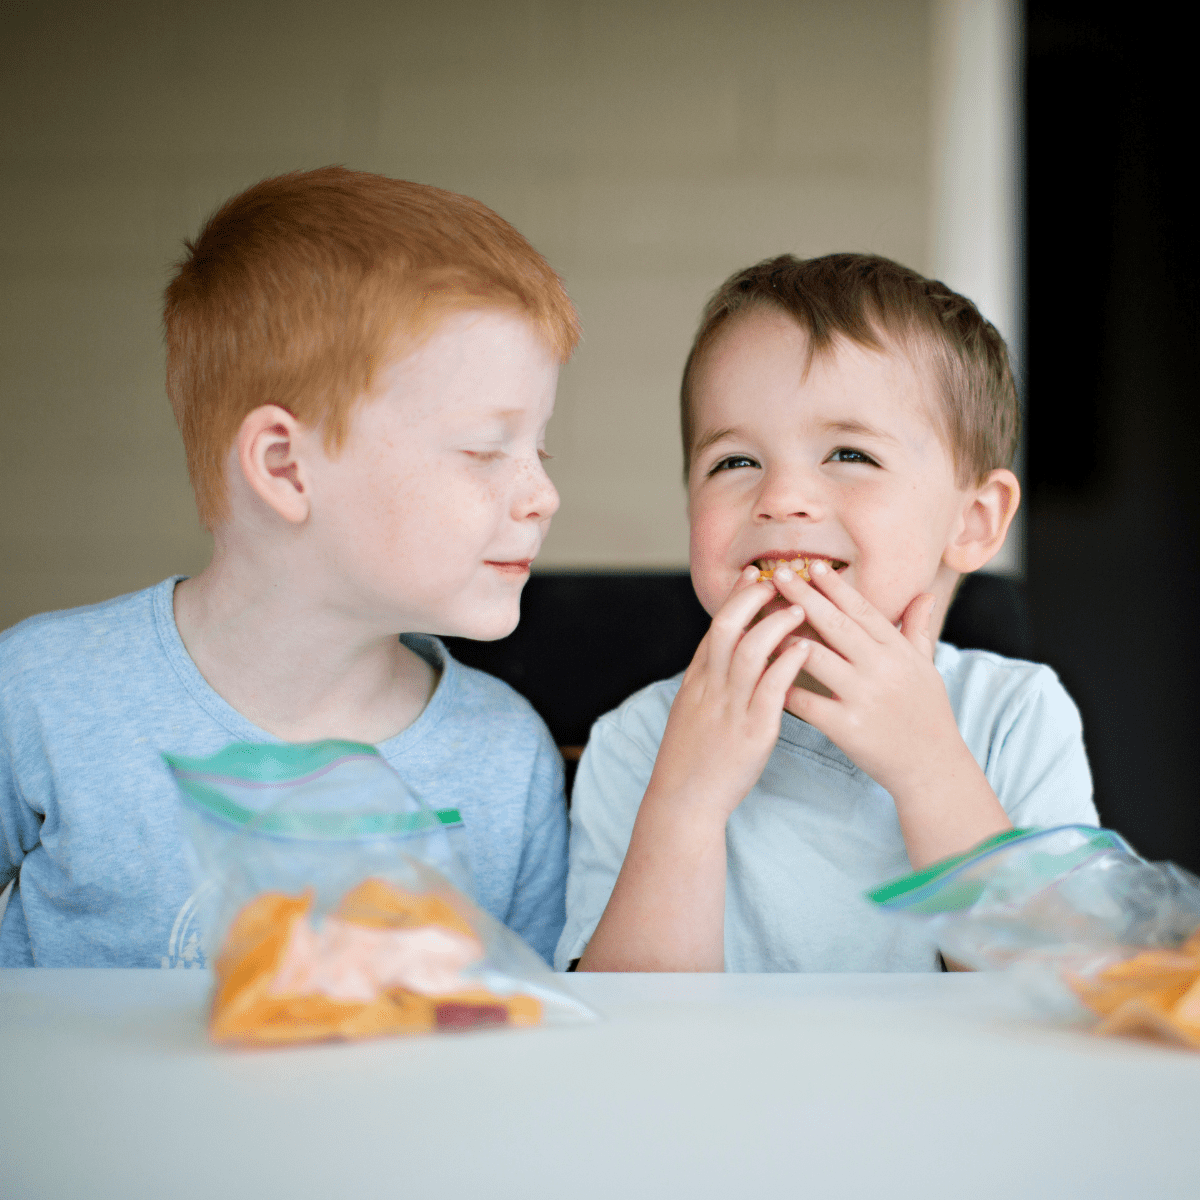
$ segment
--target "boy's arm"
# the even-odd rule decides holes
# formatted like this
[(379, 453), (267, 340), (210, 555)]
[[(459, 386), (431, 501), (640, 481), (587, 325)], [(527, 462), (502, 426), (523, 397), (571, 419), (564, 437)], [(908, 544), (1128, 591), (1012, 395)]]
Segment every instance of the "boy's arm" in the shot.
[(605, 910), (627, 851), (638, 808), (650, 780), (670, 701), (659, 693), (660, 686), (600, 718), (592, 727), (574, 779), (569, 816), (569, 847), (566, 898), (566, 921), (555, 956), (555, 970), (569, 970), (578, 962)]
[(927, 633), (934, 597), (918, 595), (904, 613), (899, 631), (835, 572), (815, 562), (810, 586), (788, 569), (775, 570), (774, 582), (785, 599), (805, 607), (809, 623), (826, 644), (813, 643), (804, 669), (833, 694), (829, 698), (796, 688), (788, 696), (787, 709), (828, 736), (851, 760), (892, 795), (909, 858), (914, 871), (1013, 826), (992, 787), (962, 737), (943, 682), (933, 662), (934, 645)]
[(724, 968), (725, 828), (729, 816), (756, 783), (778, 738), (784, 699), (812, 644), (798, 641), (774, 657), (783, 638), (804, 620), (804, 613), (794, 605), (751, 624), (776, 591), (772, 584), (759, 582), (753, 567), (743, 575), (699, 647), (674, 700), (652, 774), (635, 821), (627, 852), (606, 908), (578, 964), (581, 971), (720, 971)]

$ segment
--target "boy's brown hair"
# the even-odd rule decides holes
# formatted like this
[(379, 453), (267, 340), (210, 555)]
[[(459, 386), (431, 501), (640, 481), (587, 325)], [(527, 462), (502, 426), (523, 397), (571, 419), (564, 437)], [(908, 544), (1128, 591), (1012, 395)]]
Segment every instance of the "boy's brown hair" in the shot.
[(692, 383), (698, 364), (724, 325), (735, 314), (759, 305), (775, 307), (791, 316), (808, 334), (808, 357), (828, 352), (839, 335), (874, 350), (883, 350), (889, 342), (907, 351), (918, 366), (931, 370), (940, 396), (936, 420), (954, 459), (960, 488), (981, 483), (992, 469), (1011, 466), (1019, 435), (1019, 407), (1007, 349), (1001, 336), (970, 301), (945, 286), (887, 259), (876, 255), (839, 253), (801, 261), (790, 254), (764, 261), (731, 276), (709, 301), (684, 369), (681, 391), (681, 426), (686, 480), (696, 436)]
[(515, 229), (480, 202), (440, 189), (335, 166), (266, 179), (228, 201), (211, 217), (178, 265), (164, 297), (168, 395), (181, 431), (201, 522), (210, 529), (228, 515), (224, 460), (245, 415), (262, 404), (278, 404), (308, 426), (322, 425), (327, 453), (337, 453), (347, 436), (353, 402), (369, 390), (377, 368), (417, 341), (449, 312), (477, 306), (510, 309), (527, 315), (562, 362), (568, 360), (580, 336), (578, 317), (557, 274)]

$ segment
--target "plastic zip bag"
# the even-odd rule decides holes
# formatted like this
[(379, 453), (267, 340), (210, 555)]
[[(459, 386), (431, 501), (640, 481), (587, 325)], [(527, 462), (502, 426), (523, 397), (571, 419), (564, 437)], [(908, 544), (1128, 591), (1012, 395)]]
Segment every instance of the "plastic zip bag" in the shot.
[(926, 923), (931, 938), (946, 958), (974, 969), (1013, 969), (1028, 992), (1058, 1013), (1081, 1015), (1080, 1005), (1101, 1018), (1096, 1032), (1152, 1035), (1200, 1050), (1200, 879), (1171, 863), (1152, 863), (1140, 857), (1117, 832), (1087, 826), (1071, 825), (1047, 829), (1015, 829), (988, 839), (974, 849), (888, 883), (867, 894), (870, 901), (885, 911)]
[(216, 977), (208, 1028), (214, 1042), (269, 1044), (589, 1019), (594, 1015), (564, 989), (536, 952), (472, 901), (474, 888), (461, 846), (464, 830), (457, 810), (432, 811), (370, 745), (329, 740), (304, 746), (235, 744), (205, 760), (163, 755), (177, 782), (190, 839), (205, 946)]

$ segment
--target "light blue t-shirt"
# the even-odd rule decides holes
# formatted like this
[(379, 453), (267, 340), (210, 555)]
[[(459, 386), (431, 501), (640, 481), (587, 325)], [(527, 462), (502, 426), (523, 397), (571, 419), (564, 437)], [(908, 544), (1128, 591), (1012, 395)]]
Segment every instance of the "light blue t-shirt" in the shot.
[[(724, 958), (729, 971), (922, 971), (939, 969), (935, 950), (920, 924), (877, 911), (864, 898), (864, 892), (911, 870), (892, 797), (817, 729), (784, 712), (779, 740), (758, 783), (728, 820)], [(1078, 711), (1052, 670), (1045, 666), (939, 643), (935, 657), (963, 738), (1015, 826), (1098, 824)], [(643, 689), (595, 723), (573, 789), (566, 925), (555, 958), (560, 969), (581, 955), (604, 911), (624, 856), (682, 674)]]
[[(0, 927), (0, 966), (158, 967), (203, 965), (175, 788), (159, 752), (205, 757), (234, 741), (279, 742), (232, 709), (203, 679), (181, 641), (173, 616), (174, 577), (152, 588), (96, 605), (34, 617), (0, 634), (0, 888), (17, 879)], [(545, 726), (528, 703), (501, 681), (457, 663), (435, 637), (404, 635), (404, 643), (442, 671), (438, 686), (424, 711), (410, 727), (377, 747), (383, 756), (431, 807), (459, 809), (478, 903), (550, 959), (564, 921), (566, 819), (561, 758)]]

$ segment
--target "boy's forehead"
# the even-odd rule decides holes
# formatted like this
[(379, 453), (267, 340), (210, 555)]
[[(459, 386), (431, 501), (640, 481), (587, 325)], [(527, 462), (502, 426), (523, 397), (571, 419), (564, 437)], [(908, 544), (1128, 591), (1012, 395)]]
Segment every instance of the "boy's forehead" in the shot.
[(497, 376), (532, 375), (543, 370), (548, 363), (558, 366), (554, 351), (535, 322), (523, 312), (507, 308), (476, 307), (453, 310), (417, 327), (405, 326), (397, 329), (383, 355), (374, 379), (383, 385), (404, 383), (415, 396), (428, 390), (433, 396), (443, 395), (457, 383), (472, 381), (481, 374)]
[(508, 353), (517, 348), (527, 349), (534, 344), (548, 352), (549, 348), (539, 328), (531, 316), (514, 306), (483, 304), (465, 298), (457, 302), (452, 299), (442, 299), (406, 313), (396, 323), (383, 349), (383, 365), (387, 368), (417, 365), (427, 366), (458, 362), (473, 352), (487, 354)]
[(357, 414), (381, 404), (408, 426), (447, 430), (484, 423), (502, 425), (550, 415), (559, 365), (557, 356), (539, 329), (525, 314), (503, 308), (477, 308), (452, 310), (414, 339), (410, 330), (397, 331), (351, 418), (351, 427), (358, 427)]
[(942, 436), (942, 418), (938, 384), (927, 351), (881, 331), (879, 348), (865, 346), (839, 333), (824, 347), (812, 347), (808, 331), (782, 310), (761, 306), (734, 317), (718, 334), (695, 375), (692, 391), (698, 447), (720, 428), (741, 421), (790, 422), (808, 415), (834, 432), (864, 432), (886, 422), (890, 415), (909, 423), (914, 419)]

